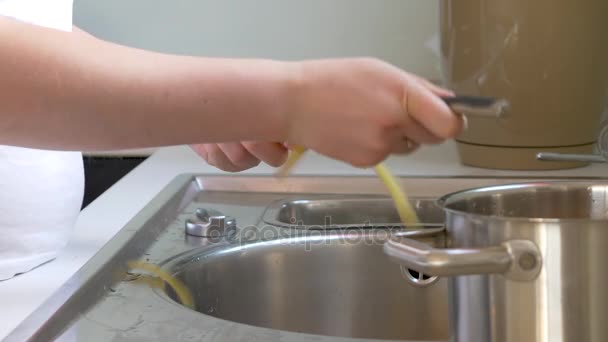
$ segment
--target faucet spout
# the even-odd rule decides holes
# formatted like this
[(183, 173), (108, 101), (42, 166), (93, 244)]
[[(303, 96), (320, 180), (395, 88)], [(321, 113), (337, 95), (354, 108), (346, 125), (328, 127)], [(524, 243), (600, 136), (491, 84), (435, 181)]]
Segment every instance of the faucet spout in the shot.
[(597, 145), (598, 153), (590, 154), (575, 154), (553, 153), (543, 152), (537, 154), (537, 160), (544, 161), (571, 162), (601, 163), (608, 163), (608, 122), (603, 124), (598, 136)]

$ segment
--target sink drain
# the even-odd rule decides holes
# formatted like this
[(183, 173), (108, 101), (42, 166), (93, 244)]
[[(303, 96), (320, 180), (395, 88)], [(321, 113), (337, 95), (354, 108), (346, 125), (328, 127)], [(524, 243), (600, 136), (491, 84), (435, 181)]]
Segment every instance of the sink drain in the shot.
[(409, 282), (416, 286), (428, 286), (434, 283), (438, 280), (438, 276), (432, 276), (416, 271), (412, 269), (401, 266), (402, 273)]

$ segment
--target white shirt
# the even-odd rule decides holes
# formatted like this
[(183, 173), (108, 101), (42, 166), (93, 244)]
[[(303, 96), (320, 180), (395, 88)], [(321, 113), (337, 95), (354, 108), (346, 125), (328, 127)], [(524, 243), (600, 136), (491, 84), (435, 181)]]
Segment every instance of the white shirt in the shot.
[[(84, 188), (84, 177), (82, 155), (78, 152), (60, 152), (36, 150), (5, 146), (0, 146), (0, 281), (12, 278), (17, 274), (27, 272), (54, 259), (60, 250), (66, 245), (72, 228), (80, 211)], [(32, 24), (68, 31), (72, 28), (72, 0), (0, 0), (0, 15), (11, 17)]]

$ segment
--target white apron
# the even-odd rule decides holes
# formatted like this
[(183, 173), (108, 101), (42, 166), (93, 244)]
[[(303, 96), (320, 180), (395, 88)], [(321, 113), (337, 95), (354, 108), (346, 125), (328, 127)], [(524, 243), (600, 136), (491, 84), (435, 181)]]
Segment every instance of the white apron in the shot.
[[(54, 259), (58, 253), (66, 244), (79, 213), (84, 191), (84, 175), (82, 157), (80, 152), (59, 152), (35, 150), (0, 145), (0, 281), (9, 279), (18, 274), (27, 272)], [(0, 15), (9, 17), (33, 24), (69, 31), (72, 25), (72, 0), (0, 0)]]

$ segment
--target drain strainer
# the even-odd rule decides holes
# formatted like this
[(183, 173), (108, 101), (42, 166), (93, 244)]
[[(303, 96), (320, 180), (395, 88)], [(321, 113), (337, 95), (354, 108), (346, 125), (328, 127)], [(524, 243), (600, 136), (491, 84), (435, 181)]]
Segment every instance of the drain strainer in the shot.
[(419, 286), (426, 286), (430, 285), (434, 283), (438, 280), (438, 276), (430, 276), (425, 274), (403, 266), (401, 266), (402, 273), (408, 281), (414, 285)]

